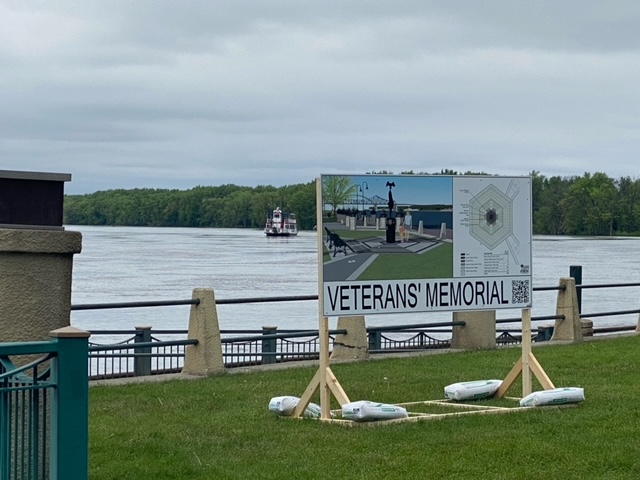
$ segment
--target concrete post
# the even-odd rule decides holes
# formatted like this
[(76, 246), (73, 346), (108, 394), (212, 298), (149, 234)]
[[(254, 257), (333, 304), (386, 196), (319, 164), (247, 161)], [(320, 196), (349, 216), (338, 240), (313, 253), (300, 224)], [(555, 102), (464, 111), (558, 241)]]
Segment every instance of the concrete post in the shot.
[(71, 290), (73, 255), (81, 251), (82, 243), (82, 233), (61, 230), (0, 228), (0, 297), (2, 301), (0, 305), (0, 342), (31, 341), (47, 340), (50, 332), (70, 325)]
[(193, 375), (211, 375), (225, 371), (223, 359), (221, 339), (214, 293), (213, 289), (193, 289), (192, 298), (201, 300), (199, 304), (191, 306), (189, 322), (188, 339), (196, 338), (199, 344), (186, 346), (184, 366), (182, 373)]
[(348, 334), (341, 334), (336, 337), (333, 350), (331, 356), (331, 360), (348, 360), (352, 361), (368, 359), (369, 358), (367, 337), (365, 320), (365, 316), (350, 316), (346, 317), (338, 317), (337, 329), (346, 329)]
[(441, 225), (439, 237), (438, 237), (440, 240), (446, 237), (446, 222), (442, 222)]
[(556, 319), (554, 328), (553, 341), (561, 341), (578, 342), (583, 340), (581, 324), (578, 305), (576, 284), (574, 278), (569, 277), (560, 279), (560, 288), (557, 296), (556, 315), (564, 315), (564, 319)]
[(419, 220), (418, 225), (418, 234), (422, 235), (423, 233), (424, 235), (424, 222), (423, 220)]
[(454, 326), (452, 332), (451, 349), (457, 349), (469, 350), (478, 349), (492, 349), (496, 347), (496, 314), (495, 310), (489, 310), (485, 311), (467, 311), (453, 312), (453, 321), (464, 321), (466, 326)]

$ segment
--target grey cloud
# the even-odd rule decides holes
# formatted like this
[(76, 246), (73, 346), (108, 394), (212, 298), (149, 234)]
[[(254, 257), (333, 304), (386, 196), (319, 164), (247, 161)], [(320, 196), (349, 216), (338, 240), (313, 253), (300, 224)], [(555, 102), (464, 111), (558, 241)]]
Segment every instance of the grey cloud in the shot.
[(521, 175), (536, 169), (547, 175), (573, 175), (605, 169), (611, 176), (636, 175), (640, 120), (637, 110), (638, 96), (640, 3), (623, 1), (608, 5), (601, 2), (423, 1), (199, 1), (182, 3), (142, 0), (105, 2), (0, 3), (0, 159), (3, 168), (70, 172), (74, 177), (69, 192), (122, 187), (189, 188), (199, 183), (280, 184), (307, 182), (320, 173), (359, 173), (376, 170), (436, 172), (443, 168)]

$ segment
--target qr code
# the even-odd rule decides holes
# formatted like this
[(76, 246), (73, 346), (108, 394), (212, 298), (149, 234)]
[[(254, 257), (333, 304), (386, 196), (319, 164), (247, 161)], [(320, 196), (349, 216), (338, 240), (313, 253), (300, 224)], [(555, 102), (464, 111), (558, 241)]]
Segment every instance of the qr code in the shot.
[(530, 295), (529, 280), (512, 280), (512, 304), (530, 304)]

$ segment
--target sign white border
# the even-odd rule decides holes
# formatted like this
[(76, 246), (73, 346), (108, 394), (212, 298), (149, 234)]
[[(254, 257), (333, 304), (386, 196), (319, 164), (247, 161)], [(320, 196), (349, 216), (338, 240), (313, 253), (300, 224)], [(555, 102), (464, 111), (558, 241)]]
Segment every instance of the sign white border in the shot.
[[(532, 229), (531, 178), (526, 177), (453, 176), (451, 198), (453, 221), (453, 278), (399, 280), (387, 279), (364, 281), (324, 281), (324, 224), (318, 223), (319, 294), (323, 315), (332, 316), (362, 314), (484, 310), (515, 308), (530, 308), (532, 304)], [(369, 186), (377, 179), (387, 181), (410, 178), (414, 182), (421, 178), (435, 178), (430, 175), (369, 175), (352, 177), (367, 178)], [(317, 219), (323, 219), (322, 209), (326, 201), (320, 190)], [(337, 175), (324, 175), (318, 178), (317, 188), (321, 190), (325, 177)], [(384, 236), (385, 231), (378, 231), (377, 235)]]

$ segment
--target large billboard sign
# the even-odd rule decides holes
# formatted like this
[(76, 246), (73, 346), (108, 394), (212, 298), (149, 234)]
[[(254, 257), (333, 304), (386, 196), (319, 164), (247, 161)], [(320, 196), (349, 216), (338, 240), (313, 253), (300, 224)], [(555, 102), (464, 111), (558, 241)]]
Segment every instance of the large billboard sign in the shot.
[(529, 177), (414, 175), (373, 175), (322, 175), (319, 180), (322, 198), (320, 209), (322, 247), (319, 252), (323, 310), (324, 316), (385, 313), (531, 308), (532, 271), (531, 240), (532, 231), (531, 208), (531, 182)]

